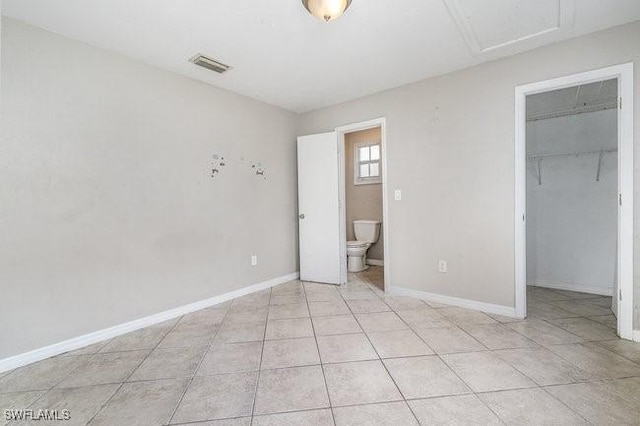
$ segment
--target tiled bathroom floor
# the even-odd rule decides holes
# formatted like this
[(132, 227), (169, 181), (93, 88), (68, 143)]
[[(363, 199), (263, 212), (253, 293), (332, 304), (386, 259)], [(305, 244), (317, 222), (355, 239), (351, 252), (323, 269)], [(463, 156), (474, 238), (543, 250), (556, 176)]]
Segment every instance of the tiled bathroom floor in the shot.
[(4, 409), (70, 409), (71, 420), (55, 424), (130, 425), (200, 424), (215, 425), (335, 425), (528, 424), (564, 425), (583, 424), (640, 424), (640, 345), (616, 339), (613, 316), (609, 312), (610, 298), (537, 288), (528, 291), (531, 318), (522, 321), (401, 297), (385, 296), (376, 284), (381, 284), (382, 269), (373, 267), (367, 272), (350, 276), (350, 282), (342, 288), (294, 281), (214, 307), (0, 375), (0, 425), (5, 422)]

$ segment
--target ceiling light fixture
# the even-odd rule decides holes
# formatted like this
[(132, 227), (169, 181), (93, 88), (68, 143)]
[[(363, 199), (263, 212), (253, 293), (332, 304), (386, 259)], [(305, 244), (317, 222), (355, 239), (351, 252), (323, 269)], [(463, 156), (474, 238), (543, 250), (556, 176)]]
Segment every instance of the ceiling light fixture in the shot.
[(351, 0), (301, 0), (306, 9), (314, 16), (327, 22), (338, 18), (344, 13), (351, 4)]

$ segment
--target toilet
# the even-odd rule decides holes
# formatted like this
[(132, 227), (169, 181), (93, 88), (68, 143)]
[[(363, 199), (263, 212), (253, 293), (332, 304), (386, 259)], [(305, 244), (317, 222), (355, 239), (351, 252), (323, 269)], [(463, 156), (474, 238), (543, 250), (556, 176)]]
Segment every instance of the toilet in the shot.
[(380, 221), (370, 220), (355, 220), (353, 224), (356, 241), (347, 241), (347, 247), (348, 269), (349, 272), (358, 272), (366, 270), (369, 267), (366, 263), (366, 254), (369, 248), (379, 240)]

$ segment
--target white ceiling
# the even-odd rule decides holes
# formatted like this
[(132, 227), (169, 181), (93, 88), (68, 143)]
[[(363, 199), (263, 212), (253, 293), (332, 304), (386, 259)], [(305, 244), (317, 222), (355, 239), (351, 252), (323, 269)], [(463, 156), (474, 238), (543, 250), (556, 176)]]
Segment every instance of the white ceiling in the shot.
[[(327, 24), (311, 17), (298, 0), (4, 0), (2, 14), (93, 45), (121, 53), (133, 58), (296, 112), (303, 112), (338, 103), (558, 41), (640, 19), (640, 0), (354, 0), (346, 15)], [(188, 59), (199, 51), (232, 66), (232, 70), (223, 75), (218, 75), (189, 63)]]
[(613, 79), (581, 85), (580, 85), (527, 96), (526, 103), (527, 118), (529, 121), (579, 113), (613, 108), (617, 108), (617, 95), (618, 83), (617, 79)]

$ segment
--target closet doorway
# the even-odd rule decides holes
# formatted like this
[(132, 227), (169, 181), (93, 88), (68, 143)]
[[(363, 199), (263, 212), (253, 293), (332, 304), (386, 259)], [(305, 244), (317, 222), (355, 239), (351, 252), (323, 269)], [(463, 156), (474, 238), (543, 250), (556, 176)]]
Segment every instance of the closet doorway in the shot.
[(623, 338), (632, 339), (632, 267), (632, 195), (633, 145), (627, 122), (630, 118), (620, 106), (628, 89), (625, 72), (631, 67), (627, 65), (516, 88), (516, 179), (516, 309), (518, 316), (540, 319), (570, 331), (588, 326), (606, 333), (616, 331)]

